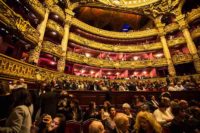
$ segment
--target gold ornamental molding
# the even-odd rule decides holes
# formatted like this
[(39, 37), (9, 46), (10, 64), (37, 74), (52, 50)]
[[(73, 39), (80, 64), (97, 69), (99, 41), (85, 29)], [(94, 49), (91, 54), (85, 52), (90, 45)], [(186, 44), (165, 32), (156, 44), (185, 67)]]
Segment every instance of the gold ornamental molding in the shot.
[(53, 31), (55, 31), (61, 36), (65, 35), (64, 34), (64, 28), (54, 21), (50, 19), (48, 19), (47, 24), (47, 28), (48, 28)]
[(184, 37), (176, 37), (178, 38), (174, 38), (172, 39), (167, 41), (169, 47), (174, 47), (172, 46), (180, 45), (186, 43), (186, 41)]
[(39, 0), (25, 0), (26, 3), (35, 11), (41, 16), (44, 17), (45, 15), (45, 7), (41, 4)]
[(170, 23), (172, 24), (166, 25), (164, 29), (166, 33), (169, 33), (175, 31), (179, 29), (179, 25), (176, 23)]
[(31, 65), (28, 64), (23, 62), (6, 56), (2, 54), (0, 54), (0, 74), (8, 75), (12, 76), (21, 77), (29, 79), (35, 79), (35, 72), (36, 68)]
[(62, 49), (61, 45), (57, 45), (49, 41), (44, 41), (42, 46), (42, 50), (45, 52), (50, 53), (58, 57), (62, 57), (62, 56), (64, 52)]
[(178, 55), (174, 55), (172, 58), (174, 64), (181, 64), (191, 62), (193, 61), (192, 55), (190, 54), (180, 54)]
[(129, 8), (133, 9), (134, 8), (146, 6), (160, 1), (161, 0), (143, 0), (145, 1), (139, 0), (96, 0), (99, 2), (104, 4), (105, 5), (117, 7), (124, 8)]
[[(50, 81), (55, 78), (61, 80), (68, 80), (87, 81), (96, 81), (105, 80), (100, 78), (84, 77), (80, 76), (70, 75), (64, 73), (60, 73), (55, 71), (53, 71), (39, 67), (32, 65), (29, 64), (24, 62), (7, 56), (2, 54), (0, 54), (0, 77), (7, 77), (11, 79), (14, 78), (19, 78), (21, 77), (27, 79), (36, 81), (39, 80), (46, 80)], [(175, 77), (181, 79), (187, 79), (192, 76), (192, 77), (198, 81), (199, 81), (200, 77), (199, 73), (195, 75), (179, 76)], [(147, 80), (151, 82), (153, 82), (156, 80), (161, 80), (164, 78), (152, 78), (150, 79), (144, 79), (143, 81)], [(126, 79), (122, 80), (111, 80), (112, 83), (112, 81), (119, 82), (127, 82), (132, 81), (132, 80), (132, 79), (129, 80)]]
[(105, 8), (107, 9), (120, 11), (134, 13), (146, 15), (152, 18), (154, 18), (158, 16), (166, 14), (173, 13), (174, 9), (181, 9), (184, 2), (183, 0), (80, 0), (80, 5), (82, 6), (86, 6), (100, 8)]
[(191, 34), (192, 38), (194, 39), (200, 37), (200, 27), (198, 27), (192, 31)]
[(81, 29), (94, 34), (106, 37), (112, 38), (127, 39), (140, 38), (154, 36), (158, 35), (158, 31), (155, 29), (151, 29), (142, 31), (134, 32), (127, 32), (123, 33), (121, 32), (117, 32), (109, 31), (97, 28), (89, 25), (75, 18), (73, 18), (72, 21), (72, 25), (73, 25)]
[(65, 14), (63, 10), (57, 5), (53, 5), (49, 7), (50, 11), (55, 14), (59, 16), (64, 22), (65, 20)]
[(152, 60), (130, 61), (112, 61), (101, 59), (99, 59), (91, 57), (87, 57), (83, 55), (68, 51), (67, 54), (67, 61), (70, 61), (83, 64), (87, 64), (87, 65), (100, 67), (107, 68), (122, 68), (120, 69), (127, 68), (141, 68), (152, 67), (156, 67), (167, 66), (167, 60), (164, 58)]
[(98, 42), (93, 41), (80, 36), (73, 33), (70, 33), (69, 38), (70, 40), (82, 45), (88, 47), (92, 48), (106, 51), (121, 52), (136, 52), (147, 51), (151, 50), (162, 49), (162, 44), (160, 42), (147, 44), (131, 45), (120, 45), (106, 44)]
[(200, 7), (196, 9), (192, 9), (192, 11), (187, 14), (186, 17), (187, 22), (189, 23), (199, 18), (200, 18)]
[[(0, 78), (5, 77), (9, 77), (6, 79), (18, 78), (22, 77), (23, 78), (36, 81), (41, 80), (46, 80), (50, 81), (55, 78), (61, 80), (68, 80), (87, 81), (96, 81), (105, 80), (100, 78), (84, 77), (80, 76), (70, 75), (64, 73), (60, 73), (55, 71), (53, 71), (43, 68), (32, 65), (29, 64), (24, 62), (7, 56), (2, 54), (0, 54)], [(179, 76), (178, 76), (175, 78), (182, 79), (188, 79), (191, 77), (192, 77), (198, 81), (199, 81), (200, 77), (199, 73), (195, 75)], [(150, 79), (143, 79), (143, 81), (148, 80), (146, 81), (154, 82), (156, 79), (157, 81), (160, 80), (165, 81), (164, 78), (152, 78)], [(110, 80), (110, 82), (127, 82), (132, 81), (132, 80), (132, 79), (129, 80), (126, 79), (122, 80)], [(133, 78), (133, 82), (134, 80)]]
[(63, 73), (61, 73), (42, 68), (32, 65), (29, 64), (19, 60), (12, 58), (2, 54), (0, 54), (0, 73), (1, 77), (16, 77), (20, 78), (20, 77), (31, 80), (44, 80), (48, 79), (52, 80), (54, 78), (62, 77)]
[(19, 14), (17, 14), (11, 9), (1, 0), (0, 1), (0, 22), (4, 24), (7, 27), (17, 31), (17, 32), (21, 33), (21, 34), (23, 37), (24, 38), (35, 44), (37, 44), (39, 39), (39, 32), (34, 28), (33, 28), (29, 22), (24, 20)]

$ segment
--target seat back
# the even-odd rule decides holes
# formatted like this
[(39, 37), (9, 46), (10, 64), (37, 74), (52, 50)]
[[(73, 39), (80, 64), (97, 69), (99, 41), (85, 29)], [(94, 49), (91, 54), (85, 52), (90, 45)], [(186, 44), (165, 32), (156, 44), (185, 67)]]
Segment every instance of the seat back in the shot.
[(65, 133), (81, 133), (81, 123), (76, 121), (71, 120), (66, 122)]

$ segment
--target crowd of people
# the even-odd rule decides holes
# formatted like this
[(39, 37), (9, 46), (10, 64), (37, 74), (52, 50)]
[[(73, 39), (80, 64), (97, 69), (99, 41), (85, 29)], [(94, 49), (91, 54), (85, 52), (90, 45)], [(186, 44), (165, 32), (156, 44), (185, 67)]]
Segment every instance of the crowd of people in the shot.
[[(90, 81), (85, 80), (85, 81), (69, 79), (67, 80), (60, 80), (54, 79), (51, 81), (45, 81), (41, 83), (35, 83), (39, 89), (39, 91), (42, 85), (40, 84), (49, 84), (56, 90), (65, 90), (70, 91), (68, 90), (87, 91), (87, 90), (94, 91), (196, 91), (200, 90), (200, 82), (196, 80), (192, 77), (187, 77), (189, 78), (183, 79), (176, 78), (172, 79), (166, 78), (166, 80), (156, 80), (152, 81), (147, 79), (140, 79), (136, 78), (129, 80), (125, 80), (122, 82), (111, 81), (106, 79), (102, 80), (98, 80)], [(20, 78), (17, 82), (17, 80), (10, 81), (6, 83), (7, 85), (2, 86), (2, 83), (0, 83), (0, 95), (3, 93), (9, 93), (11, 90), (19, 88), (28, 88), (28, 85), (25, 83), (23, 78)]]
[[(81, 122), (83, 122), (92, 118), (95, 119), (89, 126), (89, 133), (164, 133), (167, 129), (169, 133), (200, 133), (200, 102), (194, 100), (188, 101), (181, 99), (171, 99), (171, 96), (169, 92), (162, 93), (160, 97), (155, 97), (153, 94), (149, 99), (142, 95), (140, 96), (136, 96), (120, 106), (112, 104), (111, 101), (106, 100), (101, 105), (97, 105), (95, 101), (91, 101), (87, 107), (79, 105), (79, 101), (72, 95), (63, 86), (54, 80), (50, 83), (43, 82), (39, 88), (30, 93), (23, 79), (21, 79), (17, 82), (17, 86), (10, 83), (11, 90), (10, 94), (11, 104), (9, 116), (4, 126), (0, 126), (0, 133), (65, 133), (66, 122), (71, 120)], [(189, 81), (182, 81), (173, 82), (180, 88), (184, 88), (175, 91), (187, 90), (179, 83), (186, 82), (191, 82)], [(53, 90), (59, 89), (60, 86), (63, 90), (59, 93)], [(169, 82), (169, 87), (172, 87), (172, 82)]]
[(51, 83), (56, 89), (73, 90), (84, 91), (88, 90), (95, 91), (188, 91), (192, 90), (192, 91), (200, 89), (200, 83), (195, 80), (194, 78), (190, 77), (187, 79), (175, 79), (171, 80), (167, 78), (166, 81), (160, 80), (159, 79), (154, 81), (143, 79), (136, 79), (128, 80), (125, 82), (111, 82), (108, 80), (88, 81), (67, 80), (60, 81), (58, 80), (53, 79)]

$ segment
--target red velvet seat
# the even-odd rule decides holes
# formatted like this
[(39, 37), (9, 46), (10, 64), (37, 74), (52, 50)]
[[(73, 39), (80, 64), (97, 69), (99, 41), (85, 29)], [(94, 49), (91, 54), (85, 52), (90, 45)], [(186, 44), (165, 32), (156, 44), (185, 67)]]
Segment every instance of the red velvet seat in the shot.
[(65, 133), (81, 133), (81, 123), (76, 121), (71, 120), (66, 122)]
[(83, 122), (82, 126), (83, 132), (84, 133), (88, 133), (89, 131), (89, 125), (90, 125), (92, 121), (96, 120), (98, 119), (91, 118)]

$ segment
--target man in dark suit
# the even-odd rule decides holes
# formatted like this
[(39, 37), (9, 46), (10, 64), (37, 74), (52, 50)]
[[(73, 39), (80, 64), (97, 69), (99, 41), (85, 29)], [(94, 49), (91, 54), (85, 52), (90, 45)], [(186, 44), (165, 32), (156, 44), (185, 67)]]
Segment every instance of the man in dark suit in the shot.
[(41, 115), (44, 114), (48, 114), (52, 116), (53, 118), (55, 115), (57, 110), (58, 96), (56, 93), (56, 92), (51, 91), (54, 89), (49, 85), (48, 84), (45, 88), (46, 93), (42, 94), (41, 93), (40, 100), (40, 105), (41, 111)]

